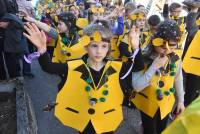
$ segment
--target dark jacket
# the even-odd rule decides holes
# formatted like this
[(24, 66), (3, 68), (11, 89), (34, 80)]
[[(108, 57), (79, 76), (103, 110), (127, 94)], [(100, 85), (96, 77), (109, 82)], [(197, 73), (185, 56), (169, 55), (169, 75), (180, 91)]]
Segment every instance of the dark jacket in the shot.
[(9, 24), (7, 28), (5, 29), (4, 36), (4, 50), (5, 52), (16, 53), (23, 53), (27, 48), (27, 46), (26, 45), (22, 45), (22, 43), (20, 43), (24, 40), (22, 40), (23, 34), (23, 23), (16, 15), (8, 13), (6, 13), (2, 18), (0, 21), (9, 22)]
[(189, 47), (189, 46), (191, 43), (194, 37), (199, 29), (199, 25), (198, 27), (195, 23), (196, 23), (197, 16), (198, 18), (199, 13), (189, 13), (187, 16), (187, 23), (186, 21), (187, 26), (186, 28), (188, 32), (188, 35), (186, 40), (183, 54), (183, 59), (185, 55)]

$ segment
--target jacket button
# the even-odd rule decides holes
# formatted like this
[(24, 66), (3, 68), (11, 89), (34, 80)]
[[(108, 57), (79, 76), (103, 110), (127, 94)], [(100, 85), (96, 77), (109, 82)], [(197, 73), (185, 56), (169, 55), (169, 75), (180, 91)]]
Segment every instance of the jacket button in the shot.
[(71, 56), (71, 53), (70, 54), (69, 52), (65, 54), (69, 57)]
[(91, 108), (89, 108), (88, 111), (89, 115), (90, 113), (91, 115), (95, 113), (95, 110)]
[(158, 85), (160, 88), (164, 87), (164, 82), (163, 81), (160, 81), (159, 80)]

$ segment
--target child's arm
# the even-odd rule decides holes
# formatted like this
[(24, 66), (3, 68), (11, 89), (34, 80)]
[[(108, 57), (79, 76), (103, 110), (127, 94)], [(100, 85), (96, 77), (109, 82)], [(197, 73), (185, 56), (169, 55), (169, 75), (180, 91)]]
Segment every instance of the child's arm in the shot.
[(165, 65), (168, 59), (166, 56), (164, 57), (158, 57), (154, 60), (152, 64), (145, 72), (141, 71), (137, 72), (133, 72), (132, 77), (132, 84), (134, 88), (137, 92), (141, 91), (145, 88), (150, 85), (151, 80), (153, 76), (156, 72), (156, 70), (157, 70)]
[(169, 3), (168, 0), (166, 0), (163, 8), (163, 15), (164, 19), (169, 19), (169, 6), (168, 8)]
[(121, 7), (121, 6), (116, 9), (118, 9), (117, 12), (117, 16), (118, 16), (117, 20), (118, 24), (116, 29), (113, 31), (115, 35), (122, 35), (124, 30), (124, 15), (125, 11), (124, 7)]
[(182, 66), (182, 61), (181, 61), (178, 66), (178, 67), (175, 79), (174, 84), (176, 91), (176, 96), (178, 100), (178, 104), (177, 106), (176, 113), (179, 114), (183, 112), (185, 108), (184, 105), (184, 92), (185, 94), (184, 90), (183, 83)]
[(39, 30), (37, 26), (36, 25), (32, 23), (33, 24), (26, 24), (24, 27), (27, 32), (28, 33), (23, 33), (25, 37), (31, 41), (36, 47), (41, 56), (40, 55), (39, 62), (43, 70), (51, 74), (62, 75), (67, 75), (67, 66), (66, 64), (56, 63), (52, 63), (49, 57), (47, 52), (46, 51), (46, 36), (44, 32)]
[(194, 31), (198, 30), (198, 26), (196, 24), (196, 20), (199, 13), (198, 12), (198, 8), (192, 8), (190, 12), (187, 16), (186, 21), (186, 30), (188, 31), (189, 35), (193, 33)]
[[(132, 59), (134, 55), (134, 50), (140, 49), (139, 48), (139, 43), (140, 37), (139, 39), (140, 34), (140, 30), (134, 26), (133, 26), (128, 34), (125, 35), (122, 42), (120, 43), (118, 47), (121, 54), (125, 56), (130, 59)], [(133, 51), (129, 51), (129, 44), (130, 44)]]
[(120, 16), (117, 18), (117, 23), (118, 21), (117, 26), (117, 28), (116, 28), (113, 26), (111, 25), (110, 27), (112, 28), (110, 28), (114, 35), (122, 35), (123, 34), (124, 26), (124, 18)]
[(27, 15), (25, 18), (28, 22), (35, 23), (36, 26), (40, 29), (47, 33), (47, 34), (57, 40), (58, 36), (58, 34), (55, 28), (52, 27), (42, 22), (35, 20), (37, 19), (31, 18), (31, 17)]

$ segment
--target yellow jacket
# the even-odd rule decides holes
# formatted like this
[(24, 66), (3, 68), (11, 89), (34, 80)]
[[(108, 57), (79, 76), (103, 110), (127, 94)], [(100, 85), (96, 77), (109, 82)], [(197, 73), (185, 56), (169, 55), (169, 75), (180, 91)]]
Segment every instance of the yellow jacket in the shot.
[[(98, 86), (94, 85), (93, 79), (91, 83), (86, 82), (89, 75), (92, 79), (90, 71), (87, 68), (85, 63), (81, 60), (68, 61), (68, 73), (67, 80), (63, 87), (57, 95), (56, 101), (58, 104), (55, 108), (55, 115), (64, 125), (69, 126), (78, 130), (82, 132), (90, 120), (95, 130), (98, 134), (102, 133), (116, 130), (119, 125), (123, 119), (122, 109), (123, 93), (120, 86), (119, 79), (119, 73), (122, 67), (122, 63), (115, 61), (108, 61), (105, 66), (104, 71)], [(89, 103), (89, 95), (98, 100), (95, 106), (91, 106)], [(107, 88), (109, 92), (106, 96), (101, 93)], [(91, 89), (88, 93), (84, 88), (89, 86)], [(102, 96), (107, 100), (104, 102), (99, 101)], [(105, 75), (109, 75), (108, 76), (106, 81)]]
[[(159, 75), (154, 74), (151, 80), (151, 84), (143, 90), (140, 92), (136, 93), (135, 97), (131, 100), (139, 110), (140, 110), (144, 113), (153, 118), (157, 111), (158, 110), (160, 110), (161, 119), (165, 118), (167, 114), (168, 115), (171, 112), (175, 101), (174, 94), (171, 90), (174, 90), (174, 76), (166, 75), (161, 75), (160, 79), (159, 76)], [(159, 88), (160, 89), (163, 94), (163, 98), (162, 100), (158, 100), (157, 97), (157, 93)], [(174, 70), (174, 72), (176, 72), (178, 64), (180, 61), (179, 59), (176, 63), (176, 67)], [(161, 83), (162, 86), (158, 87), (158, 83)]]
[(81, 58), (86, 52), (84, 48), (85, 44), (84, 45), (81, 41), (81, 39), (79, 39), (78, 43), (72, 46), (70, 46), (72, 44), (68, 44), (70, 45), (68, 46), (66, 46), (62, 43), (61, 38), (59, 35), (56, 47), (54, 50), (52, 61), (53, 62), (57, 62), (66, 63), (66, 61), (74, 59)]
[(199, 69), (200, 65), (200, 47), (199, 43), (200, 39), (200, 31), (199, 29), (195, 36), (190, 45), (189, 46), (188, 50), (187, 51), (183, 60), (183, 68), (186, 73), (190, 73), (195, 75), (200, 76), (200, 67)]

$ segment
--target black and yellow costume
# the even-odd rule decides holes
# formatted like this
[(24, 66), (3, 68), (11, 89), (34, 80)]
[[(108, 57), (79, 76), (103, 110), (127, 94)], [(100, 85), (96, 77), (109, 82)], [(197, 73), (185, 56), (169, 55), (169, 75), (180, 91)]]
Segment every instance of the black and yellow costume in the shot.
[(66, 61), (74, 59), (81, 58), (86, 52), (84, 48), (84, 43), (80, 42), (83, 40), (79, 39), (78, 41), (79, 42), (73, 45), (71, 42), (69, 44), (65, 45), (62, 40), (61, 37), (62, 36), (59, 36), (57, 42), (56, 48), (54, 50), (52, 61), (55, 62), (66, 63)]
[[(122, 109), (122, 105), (124, 97), (123, 92), (126, 92), (126, 89), (131, 89), (131, 85), (129, 88), (127, 83), (131, 84), (131, 72), (127, 78), (129, 79), (120, 79), (121, 76), (124, 76), (129, 69), (133, 62), (128, 63), (124, 63), (117, 61), (109, 61), (105, 60), (106, 64), (100, 71), (96, 71), (88, 67), (86, 62), (87, 60), (87, 56), (85, 56), (81, 59), (70, 61), (64, 64), (60, 63), (52, 63), (48, 57), (47, 52), (39, 58), (39, 62), (43, 69), (49, 73), (56, 74), (62, 76), (62, 81), (60, 85), (60, 89), (61, 89), (58, 93), (56, 101), (58, 103), (55, 108), (55, 115), (64, 125), (69, 126), (76, 129), (81, 132), (85, 132), (85, 128), (94, 128), (95, 132), (88, 132), (92, 134), (95, 133), (102, 133), (111, 131), (115, 131), (123, 119)], [(143, 69), (143, 63), (141, 60), (142, 56), (140, 52), (136, 56), (132, 70), (138, 71)]]
[(183, 50), (185, 43), (185, 42), (187, 35), (186, 25), (191, 25), (189, 24), (190, 23), (186, 24), (187, 20), (186, 22), (187, 17), (183, 16), (184, 17), (178, 17), (170, 16), (169, 13), (168, 4), (165, 4), (163, 10), (163, 15), (165, 19), (170, 19), (176, 21), (179, 26), (181, 33), (182, 34), (181, 39), (178, 45), (179, 48)]
[(200, 30), (198, 30), (195, 35), (194, 38), (191, 43), (184, 57), (183, 62), (183, 68), (186, 73), (194, 74), (195, 75), (200, 76), (200, 68), (199, 70), (200, 64), (200, 47), (199, 43), (200, 39)]
[[(151, 84), (143, 90), (141, 92), (137, 93), (135, 97), (132, 100), (132, 101), (139, 110), (140, 110), (147, 115), (153, 118), (157, 111), (159, 110), (160, 112), (161, 120), (167, 116), (172, 110), (175, 100), (174, 95), (175, 91), (174, 86), (174, 79), (176, 74), (177, 66), (178, 68), (178, 63), (180, 63), (180, 60), (179, 60), (174, 64), (170, 64), (170, 62), (168, 62), (168, 67), (166, 68), (170, 68), (168, 74), (162, 75), (162, 73), (158, 73), (158, 72), (154, 75), (153, 76), (151, 80)], [(180, 57), (181, 54), (181, 50), (177, 51), (177, 52)], [(143, 71), (145, 72), (147, 69)]]
[(199, 29), (200, 24), (198, 18), (199, 12), (195, 13), (192, 13), (192, 12), (188, 14), (188, 20), (190, 24), (188, 27), (189, 31), (184, 50), (183, 59), (183, 69), (186, 73), (185, 74), (185, 105), (189, 105), (192, 101), (200, 95), (200, 68), (199, 70), (200, 57), (199, 52), (200, 54), (199, 47), (199, 38), (200, 34)]
[(129, 26), (128, 22), (126, 22), (128, 21), (124, 22), (124, 25), (123, 34), (119, 35), (114, 35), (112, 39), (111, 40), (111, 57), (115, 59), (120, 59), (121, 58), (120, 54), (119, 45), (123, 38), (126, 33), (128, 32)]

